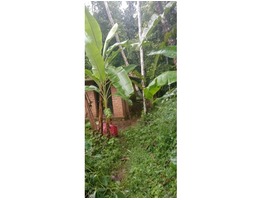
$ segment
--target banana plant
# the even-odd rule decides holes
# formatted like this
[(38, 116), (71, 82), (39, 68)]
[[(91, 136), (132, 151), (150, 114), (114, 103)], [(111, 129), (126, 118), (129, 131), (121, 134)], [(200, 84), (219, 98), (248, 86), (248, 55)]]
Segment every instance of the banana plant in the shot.
[[(177, 81), (177, 72), (175, 71), (168, 71), (164, 72), (152, 80), (150, 84), (144, 89), (145, 97), (153, 102), (152, 101), (155, 94), (159, 91), (161, 87), (165, 85), (169, 85)], [(166, 46), (156, 51), (152, 51), (146, 55), (149, 56), (155, 55), (157, 56), (154, 65), (156, 66), (160, 55), (163, 55), (169, 58), (175, 58), (177, 55), (177, 48), (175, 45), (171, 46)]]
[[(86, 91), (92, 90), (98, 92), (100, 97), (99, 114), (99, 129), (102, 134), (103, 130), (102, 126), (103, 122), (103, 115), (102, 106), (104, 109), (104, 113), (106, 118), (107, 130), (108, 133), (109, 129), (109, 123), (112, 113), (108, 105), (108, 99), (110, 98), (109, 91), (112, 85), (116, 88), (117, 92), (116, 94), (129, 103), (132, 103), (129, 98), (134, 92), (132, 84), (130, 79), (126, 71), (123, 67), (116, 67), (111, 65), (111, 62), (114, 58), (118, 52), (118, 51), (113, 52), (113, 49), (119, 45), (115, 44), (109, 47), (108, 46), (111, 40), (114, 36), (118, 28), (118, 24), (114, 25), (109, 32), (103, 46), (102, 43), (102, 33), (99, 25), (95, 18), (91, 15), (87, 8), (85, 8), (85, 49), (86, 55), (89, 61), (92, 66), (91, 70), (86, 69), (84, 74), (95, 82), (97, 86), (92, 85), (90, 86), (86, 86)], [(126, 41), (122, 42), (123, 45)]]
[(169, 85), (177, 81), (177, 75), (176, 71), (168, 71), (164, 72), (151, 81), (149, 85), (144, 89), (145, 98), (151, 101), (152, 101), (155, 94), (160, 90), (162, 86), (167, 85)]

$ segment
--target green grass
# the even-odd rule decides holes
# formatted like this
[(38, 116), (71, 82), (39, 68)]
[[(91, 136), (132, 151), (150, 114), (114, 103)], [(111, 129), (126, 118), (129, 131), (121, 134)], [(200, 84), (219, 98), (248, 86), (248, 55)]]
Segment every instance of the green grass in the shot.
[(176, 197), (176, 103), (175, 99), (172, 99), (160, 104), (150, 113), (143, 117), (140, 123), (135, 127), (128, 130), (124, 133), (128, 142), (127, 148), (130, 150), (129, 155), (130, 160), (128, 174), (125, 183), (125, 187), (129, 189), (128, 197)]
[[(159, 103), (151, 112), (141, 118), (136, 126), (128, 129), (120, 134), (120, 138), (113, 138), (109, 140), (106, 137), (92, 136), (88, 130), (86, 133), (86, 196), (93, 197), (131, 197), (150, 198), (157, 197), (176, 198), (176, 107), (176, 99), (173, 98)], [(120, 180), (113, 177), (118, 175), (121, 176)]]

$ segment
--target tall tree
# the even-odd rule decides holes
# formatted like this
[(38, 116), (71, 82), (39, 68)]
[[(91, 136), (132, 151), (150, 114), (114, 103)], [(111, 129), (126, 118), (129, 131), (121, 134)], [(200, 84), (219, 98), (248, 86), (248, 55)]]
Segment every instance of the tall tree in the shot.
[(127, 35), (128, 39), (130, 40), (135, 38), (139, 35), (137, 35), (138, 31), (137, 20), (137, 16), (135, 15), (136, 11), (136, 6), (135, 1), (128, 1), (126, 2), (128, 7), (124, 10), (123, 20), (124, 22), (125, 28)]
[[(139, 36), (139, 40), (140, 47), (139, 49), (140, 53), (140, 57), (141, 73), (142, 77), (145, 77), (144, 60), (143, 55), (142, 38), (142, 33), (141, 16), (140, 5), (140, 1), (137, 1), (137, 6), (138, 22)], [(143, 110), (145, 114), (147, 111), (146, 106), (146, 102), (144, 93), (145, 83), (144, 78), (143, 80), (142, 78), (141, 83), (143, 90), (143, 94), (142, 92), (143, 98)]]
[[(169, 25), (165, 16), (163, 15), (162, 19), (161, 17), (161, 22), (163, 29), (163, 35), (171, 30), (171, 26)], [(162, 14), (164, 10), (163, 9), (162, 2), (158, 1), (156, 3), (156, 9), (158, 14), (160, 15)], [(168, 38), (168, 45), (171, 45), (172, 43), (172, 39), (170, 38)]]

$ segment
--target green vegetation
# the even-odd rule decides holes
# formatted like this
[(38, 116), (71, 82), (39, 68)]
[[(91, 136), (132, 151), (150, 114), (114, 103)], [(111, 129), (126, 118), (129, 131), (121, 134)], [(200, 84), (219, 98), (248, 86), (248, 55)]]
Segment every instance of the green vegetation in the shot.
[[(122, 2), (118, 1), (93, 1), (85, 9), (85, 79), (89, 81), (93, 79), (94, 85), (86, 85), (85, 90), (98, 92), (98, 124), (96, 123), (90, 108), (91, 100), (86, 96), (86, 112), (90, 118), (86, 121), (85, 142), (85, 196), (94, 198), (111, 197), (151, 198), (156, 197), (174, 198), (177, 196), (176, 167), (176, 82), (177, 72), (176, 59), (177, 55), (176, 40), (176, 2), (172, 1), (128, 1), (125, 9), (121, 8)], [(140, 117), (136, 125), (131, 127), (124, 127), (125, 131), (119, 129), (119, 137), (103, 137), (103, 119), (106, 123), (106, 132), (109, 132), (109, 124), (112, 113), (107, 102), (111, 99), (110, 86), (114, 86), (118, 90), (116, 94), (126, 101), (140, 106), (142, 101), (144, 111), (141, 117), (139, 108), (131, 114)]]
[[(99, 93), (100, 97), (100, 106), (104, 108), (104, 113), (106, 117), (107, 132), (109, 128), (109, 123), (111, 115), (111, 111), (108, 107), (108, 100), (110, 96), (109, 91), (106, 87), (111, 87), (112, 84), (117, 90), (117, 95), (124, 99), (128, 101), (130, 96), (134, 92), (131, 81), (128, 76), (127, 72), (121, 67), (114, 67), (109, 63), (114, 59), (114, 55), (112, 58), (112, 51), (117, 45), (115, 44), (109, 47), (107, 46), (116, 33), (118, 28), (118, 24), (114, 25), (109, 32), (103, 46), (102, 39), (102, 33), (99, 25), (95, 18), (91, 15), (87, 8), (85, 10), (85, 32), (86, 36), (85, 47), (85, 53), (89, 61), (92, 66), (92, 70), (85, 69), (85, 75), (91, 79), (96, 83), (98, 87), (94, 86), (85, 86), (87, 91), (93, 90)], [(100, 132), (103, 132), (102, 126), (103, 120), (102, 108), (99, 113), (99, 124)], [(102, 51), (102, 45), (103, 47), (103, 54)], [(92, 126), (95, 127), (94, 123)], [(103, 105), (101, 104), (103, 100)]]
[[(128, 74), (140, 79), (131, 81), (135, 86), (135, 100), (143, 99), (143, 109), (146, 114), (147, 107), (145, 98), (149, 99), (152, 103), (154, 97), (160, 97), (168, 91), (171, 87), (162, 87), (164, 82), (160, 84), (156, 81), (151, 84), (147, 91), (144, 91), (145, 87), (158, 76), (168, 71), (172, 71), (172, 79), (176, 81), (176, 48), (176, 1), (164, 1), (166, 2), (154, 1), (145, 2), (131, 1), (127, 2), (127, 8), (122, 9), (120, 1), (107, 2), (99, 1), (91, 1), (90, 5), (86, 7), (86, 32), (87, 38), (94, 38), (91, 40), (86, 40), (86, 60), (85, 64), (86, 72), (86, 76), (94, 80), (98, 79), (98, 86), (106, 86), (105, 76), (109, 73), (112, 73), (112, 76), (106, 76), (110, 79), (119, 76), (119, 70), (127, 79), (125, 71), (130, 62), (141, 74), (132, 72)], [(104, 102), (103, 106), (106, 110), (108, 96), (105, 87), (99, 87), (97, 90)], [(129, 86), (127, 94), (121, 91), (117, 90), (122, 98), (126, 100), (131, 104), (130, 97), (132, 93)], [(113, 51), (111, 47), (106, 48), (111, 45), (120, 49)], [(100, 41), (98, 47), (94, 49), (96, 41)], [(100, 120), (103, 113), (101, 109), (99, 112)], [(130, 85), (130, 82), (125, 82), (125, 84)], [(99, 128), (103, 122), (100, 121)], [(95, 37), (90, 37), (93, 33)], [(88, 44), (92, 40), (92, 45)], [(111, 66), (119, 66), (117, 68)], [(101, 76), (98, 72), (102, 72)], [(93, 87), (87, 89), (95, 89)], [(102, 43), (104, 45), (102, 50)], [(103, 55), (102, 58), (99, 54)], [(92, 75), (90, 69), (92, 69)], [(95, 79), (93, 75), (96, 75)]]
[(85, 196), (88, 197), (120, 197), (121, 189), (118, 184), (116, 184), (112, 181), (111, 174), (116, 168), (116, 163), (118, 163), (121, 158), (120, 143), (119, 139), (115, 138), (112, 138), (109, 140), (105, 137), (98, 134), (92, 135), (90, 129), (86, 129), (86, 141), (85, 148), (86, 146), (85, 167)]
[(152, 111), (141, 118), (136, 126), (132, 127), (122, 132), (118, 138), (113, 138), (109, 139), (98, 134), (92, 134), (88, 127), (86, 129), (86, 179), (86, 197), (145, 197), (143, 198), (152, 197), (176, 197), (176, 97), (162, 99), (157, 103)]

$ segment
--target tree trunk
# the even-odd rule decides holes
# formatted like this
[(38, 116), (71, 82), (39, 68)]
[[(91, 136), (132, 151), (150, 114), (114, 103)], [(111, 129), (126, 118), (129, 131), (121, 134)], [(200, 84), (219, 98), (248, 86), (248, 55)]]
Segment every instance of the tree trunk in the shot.
[(86, 99), (85, 103), (86, 109), (88, 116), (91, 126), (92, 130), (96, 130), (97, 129), (93, 114), (91, 110), (91, 102), (89, 98), (87, 92), (85, 95), (85, 101)]
[[(169, 24), (168, 24), (166, 19), (164, 15), (162, 19), (161, 17), (162, 28), (163, 26), (163, 32), (165, 33), (169, 31), (170, 31), (170, 27)], [(156, 1), (156, 9), (158, 14), (160, 15), (164, 12), (162, 4), (160, 1)]]
[[(138, 22), (139, 37), (140, 49), (140, 60), (141, 70), (141, 74), (144, 78), (145, 76), (144, 63), (143, 54), (143, 50), (141, 42), (142, 42), (142, 32), (141, 19), (140, 2), (141, 1), (137, 1), (137, 6)], [(141, 83), (143, 90), (142, 97), (143, 95), (143, 110), (145, 114), (147, 110), (146, 107), (146, 102), (144, 94), (145, 83), (143, 79), (142, 79)]]
[[(107, 1), (104, 1), (104, 4), (106, 9), (107, 15), (112, 26), (113, 28), (114, 24), (115, 24), (110, 11)], [(129, 64), (123, 49), (121, 45), (119, 45), (119, 46), (121, 53), (122, 56), (124, 60), (126, 66), (129, 65)], [(120, 43), (120, 40), (118, 35), (116, 32), (115, 37), (117, 42)]]
[[(110, 121), (111, 116), (108, 116), (108, 113), (105, 113), (105, 130), (104, 127), (104, 123), (102, 127), (103, 127), (103, 131), (102, 129), (103, 134), (105, 134), (109, 137), (110, 135), (109, 124), (111, 120)], [(105, 84), (103, 88), (103, 92), (102, 90), (104, 98), (103, 101), (103, 106), (105, 107), (103, 107), (105, 111), (109, 109), (108, 106), (108, 101), (107, 97), (108, 97), (107, 93), (107, 89), (106, 85), (108, 84)]]
[(99, 122), (99, 126), (98, 130), (102, 135), (103, 133), (103, 101), (102, 103), (103, 100), (101, 94), (99, 96), (99, 116), (98, 114), (99, 118), (98, 116), (99, 120), (98, 119)]
[[(162, 19), (161, 17), (161, 22), (163, 30), (163, 35), (171, 30), (171, 28), (166, 19), (164, 15)], [(162, 2), (158, 1), (156, 1), (156, 8), (157, 12), (159, 15), (163, 14), (164, 10), (163, 9)], [(168, 45), (171, 45), (173, 42), (172, 38), (168, 38)]]

